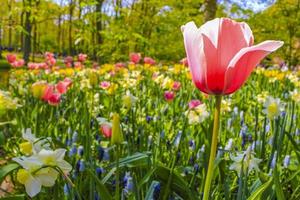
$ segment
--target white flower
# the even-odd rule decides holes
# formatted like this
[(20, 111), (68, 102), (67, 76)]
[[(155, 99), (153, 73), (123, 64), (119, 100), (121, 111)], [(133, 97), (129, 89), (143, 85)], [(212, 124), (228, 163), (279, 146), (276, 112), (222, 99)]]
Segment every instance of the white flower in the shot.
[(247, 174), (254, 169), (255, 170), (259, 171), (259, 167), (258, 166), (261, 161), (262, 160), (254, 157), (254, 153), (251, 150), (251, 146), (249, 146), (247, 150), (241, 153), (238, 153), (237, 156), (233, 157), (231, 157), (231, 159), (233, 162), (230, 167), (229, 169), (231, 170), (235, 170), (238, 174), (238, 176), (240, 176), (243, 169), (243, 173), (246, 174)]
[(197, 124), (202, 122), (207, 118), (209, 117), (209, 112), (208, 114), (206, 106), (205, 104), (201, 104), (197, 106), (190, 110), (185, 113), (187, 115), (189, 122), (189, 124)]
[(24, 142), (19, 145), (20, 146), (20, 150), (24, 153), (29, 155), (33, 153), (34, 154), (38, 153), (41, 149), (45, 148), (46, 149), (50, 149), (50, 146), (49, 141), (51, 141), (51, 138), (43, 139), (36, 138), (34, 134), (33, 135), (30, 128), (27, 128), (22, 134), (23, 139), (27, 141), (28, 142)]
[(265, 109), (262, 111), (271, 119), (272, 119), (280, 115), (281, 111), (283, 111), (284, 107), (283, 109), (283, 104), (281, 102), (279, 98), (274, 99), (273, 97), (269, 96), (266, 100), (264, 106)]
[(37, 155), (37, 158), (45, 165), (52, 166), (56, 166), (60, 168), (64, 173), (68, 173), (72, 170), (72, 166), (66, 161), (65, 162), (64, 158), (66, 151), (66, 149), (56, 149), (55, 151), (51, 150), (42, 149)]
[(25, 186), (26, 193), (31, 197), (33, 197), (38, 194), (41, 190), (41, 186), (43, 186), (50, 187), (54, 185), (59, 173), (55, 170), (52, 168), (46, 167), (48, 168), (42, 168), (43, 164), (36, 156), (32, 156), (30, 157), (26, 157), (14, 158), (12, 159), (23, 167), (23, 168), (18, 171), (17, 174), (17, 180), (22, 184)]

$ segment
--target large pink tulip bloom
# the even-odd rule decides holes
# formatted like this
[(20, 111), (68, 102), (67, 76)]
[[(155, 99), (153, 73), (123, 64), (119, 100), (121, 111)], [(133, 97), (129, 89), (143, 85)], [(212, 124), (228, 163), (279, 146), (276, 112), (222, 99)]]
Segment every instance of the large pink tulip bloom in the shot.
[(248, 78), (255, 67), (263, 58), (283, 45), (283, 41), (276, 41), (268, 40), (253, 46), (254, 40), (250, 27), (245, 22), (239, 22), (226, 18), (217, 18), (207, 22), (199, 28), (197, 28), (194, 22), (190, 22), (183, 26), (182, 26), (185, 48), (192, 77), (194, 83), (198, 89), (207, 94), (222, 95), (227, 95), (232, 93), (239, 89)]

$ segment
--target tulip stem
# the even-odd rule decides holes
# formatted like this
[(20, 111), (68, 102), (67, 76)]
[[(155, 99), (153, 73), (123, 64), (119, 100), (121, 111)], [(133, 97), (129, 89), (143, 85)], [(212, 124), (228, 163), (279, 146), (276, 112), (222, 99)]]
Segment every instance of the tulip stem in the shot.
[(220, 119), (220, 113), (222, 96), (216, 96), (216, 103), (214, 113), (214, 120), (212, 138), (211, 143), (211, 147), (209, 161), (208, 169), (205, 182), (204, 193), (203, 200), (208, 200), (209, 198), (210, 188), (213, 174), (214, 166), (214, 162), (216, 154), (218, 140), (218, 136)]
[(116, 191), (115, 198), (116, 200), (120, 200), (120, 185), (119, 178), (120, 180), (119, 175), (119, 160), (120, 148), (118, 143), (116, 146)]

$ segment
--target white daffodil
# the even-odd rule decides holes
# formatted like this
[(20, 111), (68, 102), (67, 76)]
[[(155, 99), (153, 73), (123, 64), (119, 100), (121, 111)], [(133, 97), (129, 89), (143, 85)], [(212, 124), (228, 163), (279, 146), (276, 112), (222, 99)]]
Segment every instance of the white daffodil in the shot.
[(203, 102), (203, 104), (201, 104), (193, 108), (185, 113), (187, 115), (189, 122), (189, 124), (195, 124), (203, 122), (208, 116), (209, 118), (209, 112), (208, 114), (206, 106)]
[(23, 169), (20, 169), (17, 174), (17, 180), (22, 184), (24, 184), (27, 194), (32, 197), (39, 193), (41, 189), (41, 186), (50, 187), (54, 185), (57, 178), (59, 174), (56, 170), (50, 167), (43, 168), (43, 164), (36, 156), (32, 156), (30, 157), (26, 157), (14, 158), (12, 159), (23, 167)]
[(44, 165), (51, 166), (56, 166), (60, 168), (64, 173), (68, 173), (72, 170), (72, 166), (66, 161), (64, 160), (65, 152), (66, 154), (66, 149), (56, 149), (55, 151), (51, 150), (42, 149), (37, 155), (37, 157)]
[(134, 106), (137, 100), (138, 100), (137, 97), (133, 96), (130, 92), (131, 91), (126, 91), (126, 95), (124, 95), (122, 99), (123, 101), (124, 106), (129, 109), (133, 106)]
[(269, 96), (266, 100), (264, 106), (265, 109), (262, 111), (266, 114), (268, 118), (273, 119), (278, 116), (280, 115), (281, 111), (283, 111), (284, 107), (283, 109), (283, 104), (281, 102), (279, 98), (274, 99), (273, 97)]
[(299, 93), (297, 89), (294, 89), (291, 93), (290, 91), (291, 98), (294, 102), (295, 100), (295, 103), (299, 104), (300, 102), (300, 91)]
[(231, 170), (235, 170), (238, 174), (240, 176), (242, 171), (245, 174), (247, 174), (254, 169), (255, 170), (259, 171), (259, 167), (258, 166), (261, 161), (261, 159), (255, 158), (254, 155), (256, 155), (252, 152), (251, 147), (251, 145), (250, 145), (247, 150), (241, 153), (238, 153), (237, 156), (233, 157), (231, 157), (231, 159), (233, 162), (230, 167), (229, 169)]
[(33, 153), (35, 154), (39, 152), (42, 148), (49, 149), (50, 149), (50, 147), (49, 140), (50, 142), (51, 138), (44, 139), (40, 139), (36, 138), (34, 134), (33, 135), (30, 128), (27, 128), (22, 134), (23, 139), (27, 141), (25, 142), (23, 142), (19, 144), (19, 145), (21, 152), (26, 153), (24, 154), (30, 155)]

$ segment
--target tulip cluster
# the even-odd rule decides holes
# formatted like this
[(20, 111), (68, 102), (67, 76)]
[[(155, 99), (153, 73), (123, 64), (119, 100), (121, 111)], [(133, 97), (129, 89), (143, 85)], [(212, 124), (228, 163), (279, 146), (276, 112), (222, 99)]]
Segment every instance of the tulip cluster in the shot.
[(8, 54), (6, 58), (8, 62), (12, 67), (17, 68), (24, 66), (25, 62), (23, 59), (17, 59), (16, 55), (14, 54)]
[(40, 99), (46, 102), (48, 102), (48, 104), (55, 106), (59, 104), (61, 99), (61, 95), (65, 94), (70, 87), (72, 83), (72, 80), (68, 78), (66, 78), (62, 81), (60, 81), (55, 85), (50, 84), (44, 81), (39, 81), (34, 83), (31, 87), (32, 95), (36, 98)]

